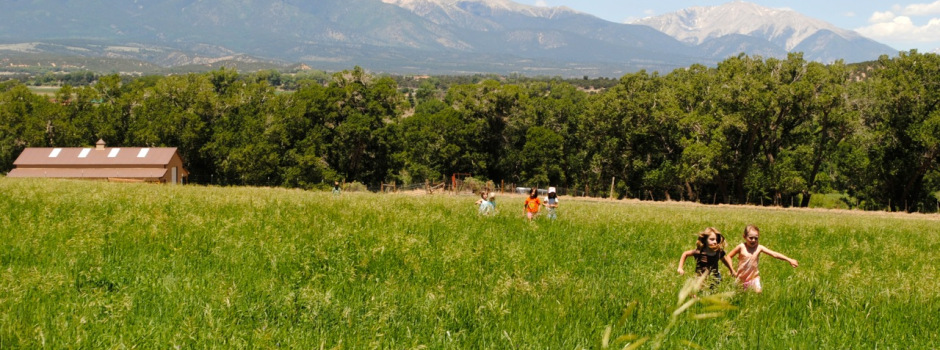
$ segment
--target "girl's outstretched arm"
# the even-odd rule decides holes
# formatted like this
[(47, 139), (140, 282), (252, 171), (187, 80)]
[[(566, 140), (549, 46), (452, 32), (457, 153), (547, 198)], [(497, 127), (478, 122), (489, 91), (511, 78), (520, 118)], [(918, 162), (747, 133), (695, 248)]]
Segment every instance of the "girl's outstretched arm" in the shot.
[(684, 275), (684, 270), (683, 268), (686, 258), (694, 254), (695, 250), (690, 250), (683, 252), (683, 253), (680, 258), (677, 271), (680, 275)]
[(761, 246), (761, 251), (769, 255), (774, 258), (786, 261), (794, 268), (798, 267), (798, 261), (794, 259), (788, 257), (783, 254), (771, 250), (764, 246)]

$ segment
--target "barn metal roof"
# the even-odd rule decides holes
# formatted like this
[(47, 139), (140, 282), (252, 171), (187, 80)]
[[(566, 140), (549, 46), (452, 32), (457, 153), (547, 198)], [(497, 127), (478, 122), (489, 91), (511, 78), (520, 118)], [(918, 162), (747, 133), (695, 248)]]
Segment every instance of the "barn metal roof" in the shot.
[(65, 167), (88, 166), (104, 167), (165, 166), (170, 162), (177, 150), (175, 147), (157, 148), (123, 147), (113, 147), (100, 150), (93, 148), (26, 148), (13, 164), (18, 167)]

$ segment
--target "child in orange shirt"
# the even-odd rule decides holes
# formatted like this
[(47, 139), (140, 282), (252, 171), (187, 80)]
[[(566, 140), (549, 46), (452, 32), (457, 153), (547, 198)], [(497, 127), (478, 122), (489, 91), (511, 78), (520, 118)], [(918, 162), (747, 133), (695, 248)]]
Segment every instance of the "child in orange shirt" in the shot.
[(537, 215), (542, 204), (541, 200), (537, 197), (537, 188), (532, 188), (529, 195), (526, 199), (524, 205), (525, 212), (528, 220), (532, 221), (531, 220)]

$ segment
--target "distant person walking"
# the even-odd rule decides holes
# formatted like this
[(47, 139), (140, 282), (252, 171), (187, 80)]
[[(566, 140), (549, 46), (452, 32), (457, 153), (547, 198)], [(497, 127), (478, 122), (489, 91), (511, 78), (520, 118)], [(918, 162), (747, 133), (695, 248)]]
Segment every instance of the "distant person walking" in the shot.
[(334, 181), (333, 187), (332, 190), (332, 195), (335, 197), (339, 196), (341, 194), (342, 190), (339, 182), (338, 181)]
[(541, 200), (538, 197), (537, 192), (537, 188), (532, 188), (529, 194), (524, 203), (524, 208), (527, 218), (530, 222), (537, 215), (542, 204)]
[(557, 219), (557, 214), (558, 200), (555, 187), (549, 187), (547, 195), (545, 199), (545, 205), (547, 209), (547, 215), (549, 219), (553, 220)]

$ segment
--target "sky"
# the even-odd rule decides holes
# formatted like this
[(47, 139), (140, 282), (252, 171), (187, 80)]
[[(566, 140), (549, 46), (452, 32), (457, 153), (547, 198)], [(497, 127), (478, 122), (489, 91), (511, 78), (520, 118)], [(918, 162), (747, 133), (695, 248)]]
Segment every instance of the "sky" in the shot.
[[(869, 38), (885, 44), (901, 51), (916, 49), (921, 52), (932, 52), (940, 48), (940, 1), (923, 0), (919, 1), (901, 0), (874, 1), (868, 0), (821, 0), (807, 1), (749, 0), (748, 2), (771, 8), (784, 8), (793, 10), (808, 16), (828, 22), (838, 27), (855, 31)], [(696, 6), (717, 6), (732, 0), (657, 0), (653, 1), (627, 0), (515, 0), (519, 2), (537, 6), (563, 6), (611, 21), (621, 23), (626, 23), (646, 17), (661, 15)]]

